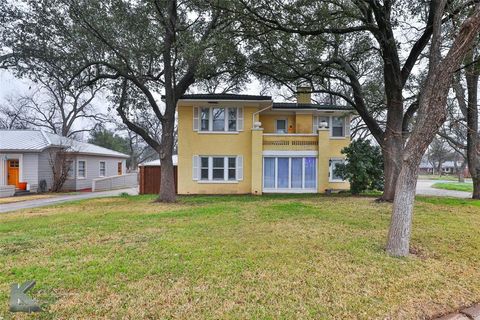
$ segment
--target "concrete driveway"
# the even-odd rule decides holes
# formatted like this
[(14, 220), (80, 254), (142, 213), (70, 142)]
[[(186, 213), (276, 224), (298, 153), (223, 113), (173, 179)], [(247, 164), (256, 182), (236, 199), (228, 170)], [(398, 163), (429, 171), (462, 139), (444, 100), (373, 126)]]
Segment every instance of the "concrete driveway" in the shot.
[(437, 196), (451, 197), (460, 198), (472, 198), (472, 193), (468, 192), (449, 190), (437, 189), (432, 187), (433, 184), (440, 182), (451, 182), (453, 181), (433, 180), (418, 180), (417, 183), (416, 194), (420, 195)]
[(25, 209), (45, 206), (62, 203), (70, 201), (74, 201), (79, 200), (96, 198), (117, 196), (125, 192), (131, 195), (138, 195), (138, 188), (129, 188), (127, 189), (122, 189), (109, 191), (99, 192), (84, 192), (75, 194), (63, 195), (59, 195), (58, 197), (54, 197), (42, 199), (30, 200), (19, 202), (4, 204), (0, 204), (0, 213), (15, 211)]

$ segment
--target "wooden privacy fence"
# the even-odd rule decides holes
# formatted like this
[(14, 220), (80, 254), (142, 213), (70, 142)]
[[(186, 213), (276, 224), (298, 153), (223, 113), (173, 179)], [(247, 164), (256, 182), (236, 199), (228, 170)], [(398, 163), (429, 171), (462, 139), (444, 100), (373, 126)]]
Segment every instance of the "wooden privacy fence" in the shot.
[[(160, 174), (161, 168), (160, 166), (139, 166), (139, 176), (140, 174), (139, 183), (139, 194), (158, 194), (160, 190), (161, 172)], [(174, 177), (175, 187), (176, 193), (178, 190), (178, 172), (176, 164), (174, 167)]]

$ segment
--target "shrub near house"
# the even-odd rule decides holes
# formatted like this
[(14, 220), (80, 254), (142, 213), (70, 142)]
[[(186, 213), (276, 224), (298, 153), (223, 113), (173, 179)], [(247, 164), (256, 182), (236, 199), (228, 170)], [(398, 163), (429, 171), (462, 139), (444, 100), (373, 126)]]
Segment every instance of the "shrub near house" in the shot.
[(346, 155), (346, 162), (337, 166), (335, 173), (350, 182), (350, 189), (353, 195), (369, 190), (383, 190), (384, 182), (383, 159), (380, 147), (372, 145), (369, 140), (356, 140), (351, 143), (351, 145), (343, 149), (341, 153)]

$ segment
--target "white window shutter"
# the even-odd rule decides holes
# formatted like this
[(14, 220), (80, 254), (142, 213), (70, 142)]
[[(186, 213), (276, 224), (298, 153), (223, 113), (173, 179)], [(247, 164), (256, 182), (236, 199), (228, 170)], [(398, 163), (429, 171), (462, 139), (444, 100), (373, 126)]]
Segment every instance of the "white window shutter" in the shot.
[(236, 163), (236, 179), (239, 181), (243, 180), (243, 156), (237, 156)]
[(243, 131), (244, 129), (244, 122), (243, 107), (239, 107), (238, 109), (237, 107), (237, 131)]
[(198, 131), (199, 129), (199, 107), (193, 107), (193, 129), (194, 131)]
[(194, 181), (199, 180), (199, 173), (200, 169), (199, 165), (200, 161), (200, 157), (198, 156), (193, 156), (192, 160), (193, 164), (192, 173), (192, 177)]
[(317, 133), (317, 131), (319, 127), (319, 117), (317, 116), (313, 116), (313, 124), (312, 131), (313, 133)]

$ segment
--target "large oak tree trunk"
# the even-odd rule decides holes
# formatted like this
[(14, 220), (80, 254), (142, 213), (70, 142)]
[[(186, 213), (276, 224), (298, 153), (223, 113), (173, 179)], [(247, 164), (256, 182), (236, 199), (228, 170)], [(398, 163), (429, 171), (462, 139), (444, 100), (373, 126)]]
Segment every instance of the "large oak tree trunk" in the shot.
[[(404, 147), (403, 130), (403, 102), (401, 80), (395, 78), (393, 72), (389, 77), (389, 73), (385, 73), (386, 90), (389, 92), (387, 96), (388, 111), (387, 120), (387, 124), (384, 137), (383, 147), (385, 183), (384, 192), (381, 198), (384, 201), (393, 201), (396, 193), (396, 185), (399, 175), (401, 167), (401, 163)], [(392, 82), (392, 78), (397, 80)], [(386, 79), (390, 77), (390, 81)]]
[(385, 181), (384, 190), (380, 200), (384, 201), (388, 201), (393, 202), (395, 195), (396, 185), (400, 171), (401, 165), (403, 143), (400, 145), (391, 144), (383, 148), (384, 170)]
[[(404, 161), (403, 167), (397, 181), (397, 190), (394, 202), (394, 207), (388, 237), (387, 253), (396, 256), (406, 256), (409, 252), (409, 243), (411, 234), (413, 209), (418, 173), (418, 166), (414, 164), (421, 161), (415, 161), (412, 157)], [(413, 162), (410, 164), (407, 162)]]
[(442, 0), (436, 3), (434, 28), (430, 53), (430, 66), (424, 89), (421, 94), (418, 117), (412, 134), (404, 150), (402, 165), (398, 181), (392, 212), (392, 217), (388, 235), (387, 252), (395, 256), (406, 256), (409, 252), (409, 245), (411, 232), (416, 180), (418, 176), (418, 168), (424, 153), (445, 120), (447, 112), (446, 107), (447, 98), (453, 74), (458, 68), (465, 55), (472, 46), (473, 41), (480, 31), (480, 6), (477, 5), (473, 15), (463, 23), (446, 57), (440, 62), (440, 52), (441, 20), (447, 0)]
[(478, 108), (477, 104), (478, 96), (478, 88), (480, 69), (480, 63), (476, 63), (466, 69), (466, 77), (468, 97), (467, 106), (467, 156), (469, 171), (472, 177), (473, 183), (473, 190), (472, 199), (480, 199), (480, 138), (478, 129)]
[(165, 202), (175, 202), (176, 198), (175, 182), (174, 173), (174, 168), (172, 159), (174, 142), (174, 121), (165, 121), (165, 123), (162, 123), (162, 141), (160, 147), (158, 151), (160, 159), (161, 165), (161, 174), (160, 189), (159, 194), (158, 201)]

